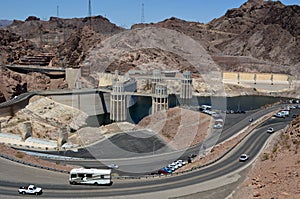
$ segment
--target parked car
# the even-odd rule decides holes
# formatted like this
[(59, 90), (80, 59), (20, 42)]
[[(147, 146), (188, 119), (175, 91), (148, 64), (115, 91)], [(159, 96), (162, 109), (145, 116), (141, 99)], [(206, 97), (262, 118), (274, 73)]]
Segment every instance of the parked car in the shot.
[(161, 174), (171, 174), (172, 172), (172, 170), (171, 169), (167, 167), (163, 167), (162, 169), (158, 170), (158, 173)]
[(249, 156), (246, 154), (242, 154), (239, 159), (240, 162), (243, 162), (248, 160)]
[(18, 190), (19, 194), (26, 194), (41, 195), (43, 193), (42, 188), (38, 187), (37, 187), (34, 185), (29, 185), (27, 186), (21, 186)]
[(177, 159), (176, 164), (181, 164), (182, 166), (186, 165), (186, 162), (182, 160), (178, 160)]
[(189, 158), (194, 158), (198, 155), (194, 154), (191, 154), (190, 153)]
[(274, 131), (275, 130), (271, 127), (269, 128), (268, 128), (267, 132), (269, 133), (273, 133)]

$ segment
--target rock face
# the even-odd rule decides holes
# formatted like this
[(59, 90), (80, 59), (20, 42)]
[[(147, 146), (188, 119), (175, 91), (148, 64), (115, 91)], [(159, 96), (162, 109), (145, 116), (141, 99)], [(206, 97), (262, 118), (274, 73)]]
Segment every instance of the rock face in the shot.
[(57, 49), (59, 56), (60, 57), (56, 56), (53, 60), (53, 64), (58, 66), (63, 65), (63, 67), (79, 67), (79, 66), (83, 61), (89, 53), (91, 49), (92, 49), (105, 38), (102, 34), (98, 33), (90, 28), (89, 26), (86, 26), (81, 29), (79, 29), (75, 32), (71, 34), (69, 38), (63, 43), (58, 46)]
[(214, 47), (220, 49), (225, 54), (229, 55), (252, 56), (264, 60), (286, 65), (294, 65), (299, 63), (299, 57), (300, 53), (298, 49), (300, 48), (300, 6), (284, 6), (281, 2), (265, 1), (248, 1), (239, 8), (230, 10), (221, 18), (213, 20), (208, 24), (210, 28), (215, 30), (235, 33), (237, 36), (229, 40), (222, 42)]
[(35, 45), (31, 42), (22, 38), (22, 37), (8, 30), (0, 29), (0, 54), (1, 52), (0, 60), (0, 64), (4, 63), (6, 64), (10, 63), (14, 63), (15, 61), (21, 59), (19, 58), (23, 56), (32, 54), (34, 50), (39, 50), (39, 49), (35, 47)]
[[(286, 6), (278, 1), (249, 0), (239, 8), (228, 10), (224, 16), (213, 20), (207, 24), (203, 24), (194, 22), (189, 22), (175, 18), (171, 18), (155, 24), (138, 24), (131, 27), (138, 28), (148, 26), (167, 28), (181, 32), (200, 42), (217, 60), (223, 57), (232, 56), (236, 59), (242, 59), (240, 63), (241, 67), (231, 67), (231, 70), (242, 71), (252, 71), (253, 64), (262, 65), (255, 70), (258, 72), (265, 72), (266, 66), (283, 65), (282, 70), (275, 68), (274, 72), (280, 72), (284, 71), (291, 74), (299, 74), (298, 70), (300, 58), (300, 32), (300, 6)], [(254, 62), (242, 63), (245, 56), (256, 59)], [(229, 59), (226, 65), (226, 62), (224, 66), (232, 65)], [(227, 69), (220, 65), (221, 69)], [(264, 64), (259, 63), (264, 61)]]
[(0, 69), (0, 78), (1, 82), (0, 87), (0, 103), (10, 99), (23, 93), (33, 90), (46, 90), (62, 88), (61, 89), (68, 87), (67, 86), (66, 82), (62, 79), (57, 79), (51, 80), (50, 77), (46, 76), (45, 74), (35, 73), (23, 74), (15, 72), (5, 69)]
[(31, 137), (40, 138), (46, 138), (50, 140), (57, 140), (59, 136), (59, 132), (65, 127), (68, 129), (68, 133), (71, 135), (70, 131), (74, 131), (78, 130), (81, 126), (85, 125), (85, 121), (87, 117), (85, 113), (75, 108), (71, 107), (55, 102), (48, 98), (39, 96), (35, 96), (30, 99), (30, 103), (22, 110), (17, 113), (14, 117), (8, 118), (3, 118), (3, 124), (2, 122), (3, 131), (15, 134), (23, 134), (24, 139), (28, 138), (27, 132), (31, 132), (30, 135)]

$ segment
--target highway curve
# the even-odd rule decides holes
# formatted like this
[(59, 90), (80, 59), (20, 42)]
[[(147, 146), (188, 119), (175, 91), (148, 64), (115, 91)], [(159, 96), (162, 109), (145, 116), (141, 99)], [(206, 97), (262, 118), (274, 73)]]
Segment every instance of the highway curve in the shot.
[[(263, 126), (253, 131), (253, 133), (242, 143), (230, 153), (214, 164), (205, 168), (184, 174), (171, 176), (172, 177), (163, 177), (156, 179), (152, 179), (132, 181), (126, 181), (126, 183), (118, 181), (115, 181), (112, 186), (77, 186), (79, 185), (72, 186), (67, 184), (67, 179), (66, 179), (66, 184), (55, 184), (55, 182), (46, 181), (42, 181), (38, 184), (44, 188), (44, 194), (40, 197), (57, 198), (77, 198), (119, 196), (129, 195), (133, 194), (150, 193), (166, 190), (170, 190), (200, 183), (228, 174), (245, 167), (247, 163), (242, 163), (238, 161), (240, 154), (245, 153), (249, 154), (250, 156), (249, 162), (255, 158), (262, 148), (271, 134), (266, 133), (266, 129), (270, 126), (277, 130), (284, 128), (287, 124), (287, 120), (283, 120), (274, 124), (270, 124), (267, 126)], [(1, 195), (14, 196), (17, 194), (17, 187), (21, 185), (18, 183), (9, 183), (1, 179), (0, 182), (0, 187)], [(47, 175), (43, 170), (40, 175)], [(22, 184), (26, 184), (29, 182), (23, 182)]]

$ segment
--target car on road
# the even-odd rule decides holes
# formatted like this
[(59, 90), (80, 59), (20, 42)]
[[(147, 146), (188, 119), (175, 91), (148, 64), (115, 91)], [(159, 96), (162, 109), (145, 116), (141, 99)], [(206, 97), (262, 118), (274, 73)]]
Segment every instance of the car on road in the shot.
[(29, 186), (23, 186), (19, 187), (18, 191), (19, 193), (20, 194), (24, 194), (22, 195), (26, 194), (41, 195), (43, 193), (42, 188), (38, 187), (37, 187), (34, 185), (27, 185)]
[(269, 128), (268, 128), (267, 132), (269, 133), (273, 133), (274, 131), (275, 130), (271, 127)]
[(161, 174), (171, 174), (172, 172), (172, 170), (171, 169), (167, 167), (163, 167), (162, 169), (158, 170), (158, 173)]
[(118, 169), (120, 167), (116, 164), (112, 163), (113, 164), (108, 164), (107, 167), (113, 169)]
[(239, 159), (240, 162), (243, 162), (248, 160), (249, 156), (246, 154), (242, 154)]

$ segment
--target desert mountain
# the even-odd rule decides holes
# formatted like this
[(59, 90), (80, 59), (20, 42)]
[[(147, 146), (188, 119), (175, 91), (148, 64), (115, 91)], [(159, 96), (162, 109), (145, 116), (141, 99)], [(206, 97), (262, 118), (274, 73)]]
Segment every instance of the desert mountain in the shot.
[(9, 26), (12, 22), (11, 20), (0, 20), (0, 28)]
[[(276, 72), (296, 75), (300, 75), (300, 5), (287, 6), (278, 1), (249, 0), (239, 7), (227, 11), (225, 15), (206, 24), (186, 21), (173, 17), (157, 23), (143, 24), (136, 24), (131, 27), (132, 30), (143, 27), (159, 27), (177, 31), (198, 41), (219, 66), (222, 71)], [(19, 63), (24, 56), (34, 56), (42, 54), (50, 54), (52, 67), (79, 67), (94, 48), (102, 47), (98, 45), (102, 41), (126, 30), (113, 24), (107, 19), (101, 16), (67, 19), (52, 17), (47, 21), (42, 20), (31, 15), (24, 21), (14, 20), (12, 24), (5, 28), (0, 29), (0, 49), (1, 55), (0, 64)], [(141, 49), (125, 53), (119, 57), (118, 61), (111, 63), (107, 71), (118, 70), (123, 73), (140, 65), (146, 66), (153, 63), (167, 70), (184, 70), (192, 67), (186, 60), (173, 53), (154, 48), (152, 49)]]
[(27, 40), (29, 40), (34, 43), (37, 47), (41, 47), (43, 50), (38, 52), (52, 53), (54, 57), (53, 63), (60, 67), (69, 67), (78, 66), (90, 49), (94, 47), (96, 43), (101, 43), (101, 38), (105, 38), (117, 33), (123, 31), (123, 28), (119, 27), (112, 23), (107, 19), (101, 16), (98, 16), (82, 18), (64, 19), (55, 17), (51, 17), (49, 21), (44, 21), (34, 16), (30, 16), (24, 21), (14, 20), (12, 24), (6, 28), (9, 30)]
[(237, 71), (247, 71), (276, 72), (293, 74), (297, 73), (299, 75), (298, 71), (300, 59), (300, 6), (296, 5), (290, 6), (286, 6), (278, 1), (249, 0), (240, 7), (233, 9), (227, 11), (225, 15), (206, 24), (185, 21), (174, 17), (155, 24), (136, 24), (131, 28), (139, 28), (149, 26), (167, 28), (181, 32), (200, 42), (212, 56), (220, 66), (222, 70)]
[(224, 16), (218, 19), (211, 21), (208, 25), (210, 29), (215, 30), (234, 33), (238, 35), (228, 40), (221, 42), (214, 46), (226, 55), (243, 56), (251, 56), (263, 60), (277, 63), (283, 65), (295, 65), (299, 63), (300, 59), (300, 7), (296, 5), (290, 6), (286, 6), (278, 1), (249, 0), (239, 8), (228, 10)]

